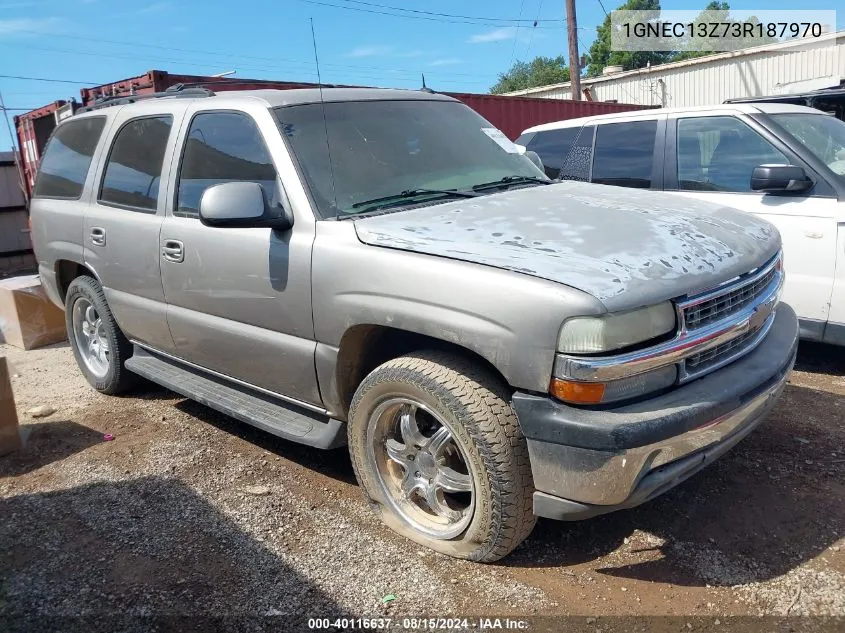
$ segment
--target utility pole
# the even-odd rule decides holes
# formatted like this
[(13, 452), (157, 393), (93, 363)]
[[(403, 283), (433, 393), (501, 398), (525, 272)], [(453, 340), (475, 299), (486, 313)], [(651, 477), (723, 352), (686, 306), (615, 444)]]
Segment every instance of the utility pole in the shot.
[(580, 59), (578, 50), (577, 29), (577, 23), (575, 5), (575, 0), (566, 0), (567, 28), (568, 34), (569, 64), (571, 88), (571, 99), (578, 101), (582, 100), (580, 84)]

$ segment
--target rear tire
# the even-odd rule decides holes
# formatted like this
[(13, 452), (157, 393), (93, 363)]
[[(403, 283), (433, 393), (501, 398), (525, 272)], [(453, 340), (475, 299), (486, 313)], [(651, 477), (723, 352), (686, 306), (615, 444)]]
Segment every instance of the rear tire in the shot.
[(348, 424), (349, 445), (356, 476), (369, 502), (391, 529), (424, 546), (454, 557), (490, 563), (507, 555), (531, 533), (536, 521), (532, 508), (533, 483), (526, 443), (509, 402), (507, 390), (496, 378), (471, 361), (453, 354), (438, 352), (418, 352), (388, 361), (366, 376), (353, 397)]
[(90, 384), (101, 393), (113, 395), (124, 392), (136, 384), (139, 378), (124, 367), (125, 360), (131, 356), (133, 347), (118, 326), (107, 303), (101, 285), (90, 276), (79, 276), (70, 283), (65, 300), (65, 314), (68, 337), (79, 368)]

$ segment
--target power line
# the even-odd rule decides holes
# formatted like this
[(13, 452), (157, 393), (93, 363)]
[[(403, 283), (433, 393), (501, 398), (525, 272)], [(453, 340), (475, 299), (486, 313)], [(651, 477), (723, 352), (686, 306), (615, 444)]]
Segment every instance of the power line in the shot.
[(609, 15), (602, 1), (603, 0), (598, 0), (599, 3), (606, 17), (609, 17)]
[[(480, 21), (477, 19), (468, 20), (445, 18), (423, 15), (415, 15), (395, 13), (373, 9), (331, 3), (319, 0), (298, 0), (308, 4), (375, 14), (408, 19), (426, 20), (435, 22), (461, 24), (469, 24), (487, 26), (494, 26), (489, 22)], [(562, 26), (538, 26), (537, 28), (560, 30), (566, 27)], [(507, 23), (495, 23), (500, 26), (507, 24), (511, 26), (516, 26), (516, 20), (511, 20)], [(566, 22), (562, 18), (559, 22)]]
[[(509, 66), (510, 68), (513, 64), (518, 37), (519, 31), (519, 24), (517, 24), (512, 47), (512, 53), (510, 62)], [(522, 14), (525, 0), (521, 0), (519, 15), (520, 21)]]
[[(221, 61), (225, 60), (234, 63), (235, 58), (275, 63), (279, 62), (304, 66), (313, 67), (313, 62), (309, 61), (277, 57), (264, 57), (195, 49), (188, 49), (150, 44), (128, 40), (114, 40), (84, 36), (78, 36), (63, 34), (50, 34), (33, 30), (21, 29), (14, 29), (14, 32), (26, 33), (37, 35), (48, 35), (52, 38), (56, 37), (60, 38), (85, 41), (91, 43), (111, 44), (126, 47), (127, 45), (173, 52), (188, 53), (221, 57)], [(376, 66), (361, 66), (348, 64), (322, 63), (323, 67), (350, 69), (358, 71), (380, 70), (406, 72), (419, 74), (420, 68), (395, 68)], [(479, 73), (463, 73), (451, 71), (443, 71), (442, 75), (474, 77)], [(40, 50), (52, 50), (56, 52), (68, 52), (64, 50), (43, 48)], [(27, 48), (19, 46), (15, 48)], [(99, 51), (98, 56), (103, 54)], [(137, 55), (131, 58), (136, 59)]]
[(3, 93), (7, 96), (12, 95), (18, 96), (25, 95), (50, 95), (55, 94), (56, 90), (54, 87), (53, 89), (43, 90), (37, 90), (15, 91), (6, 91)]
[[(576, 35), (582, 51), (587, 54), (588, 49), (579, 35)], [(580, 62), (580, 57), (576, 62), (576, 69), (580, 76), (581, 69)], [(570, 63), (570, 76), (572, 73), (572, 68)]]
[[(377, 68), (360, 68), (345, 73), (361, 78), (382, 80), (391, 78), (409, 80), (417, 77), (417, 70), (382, 69), (382, 72), (377, 72)], [(296, 73), (300, 76), (316, 78), (316, 73), (310, 69), (290, 69), (279, 66), (271, 67), (243, 66), (239, 65), (240, 69), (272, 74), (285, 73)], [(220, 68), (220, 62), (211, 63), (182, 59), (167, 59), (147, 56), (142, 58), (155, 63), (161, 62), (172, 65), (192, 66), (208, 68)], [(71, 55), (101, 57), (104, 53), (51, 47), (25, 46), (19, 46), (18, 48), (41, 51), (61, 53)], [(481, 85), (489, 82), (474, 79), (448, 80), (444, 79), (439, 83), (468, 84), (474, 84)], [(123, 59), (139, 60), (139, 55), (113, 53), (109, 52), (112, 57)], [(85, 82), (89, 86), (99, 86), (103, 83)], [(437, 73), (438, 76), (447, 76), (448, 72)], [(385, 72), (391, 73), (386, 77)], [(471, 76), (477, 77), (478, 73)]]
[(57, 38), (70, 39), (94, 43), (98, 42), (101, 43), (121, 45), (131, 45), (168, 51), (173, 52), (180, 52), (242, 58), (263, 61), (284, 61), (292, 63), (312, 65), (312, 62), (282, 58), (275, 58), (251, 56), (234, 53), (225, 53), (204, 50), (179, 48), (171, 46), (166, 46), (151, 44), (128, 40), (113, 40), (88, 36), (79, 36), (67, 34), (49, 33), (42, 31), (15, 28), (8, 31), (11, 32), (47, 36), (51, 38)]
[[(142, 58), (158, 63), (178, 64), (216, 69), (220, 68), (222, 60), (216, 60), (198, 61), (186, 59), (177, 59), (146, 55)], [(71, 55), (101, 57), (105, 54), (101, 51), (96, 52), (43, 46), (26, 45), (16, 47), (20, 49), (50, 52), (56, 52)], [(264, 72), (284, 72), (289, 70), (280, 67), (270, 68), (246, 65), (239, 65), (242, 69)], [(137, 61), (141, 58), (138, 53), (134, 54), (130, 52), (123, 54), (115, 52), (108, 52), (109, 57)], [(297, 72), (311, 76), (316, 76), (314, 72), (306, 69), (296, 69)], [(100, 83), (89, 83), (90, 86), (100, 85)]]
[(537, 15), (537, 19), (535, 21), (535, 27), (533, 28), (529, 37), (529, 40), (525, 56), (527, 60), (530, 56), (530, 52), (532, 47), (535, 31), (536, 33), (536, 23), (540, 21), (539, 18), (541, 14), (543, 4), (543, 0), (540, 0), (538, 7)]
[[(361, 0), (339, 0), (343, 2), (394, 10), (418, 14), (443, 17), (473, 20), (483, 20), (493, 22), (503, 22), (507, 23), (520, 22), (527, 22), (531, 23), (532, 21), (527, 19), (522, 19), (522, 6), (520, 10), (519, 18), (515, 19), (505, 18), (495, 18), (483, 16), (469, 16), (419, 10), (380, 4)], [(555, 22), (566, 21), (562, 19), (535, 20), (532, 22)]]
[(43, 82), (64, 83), (83, 85), (101, 85), (97, 82), (56, 79), (22, 76), (0, 75), (0, 78)]

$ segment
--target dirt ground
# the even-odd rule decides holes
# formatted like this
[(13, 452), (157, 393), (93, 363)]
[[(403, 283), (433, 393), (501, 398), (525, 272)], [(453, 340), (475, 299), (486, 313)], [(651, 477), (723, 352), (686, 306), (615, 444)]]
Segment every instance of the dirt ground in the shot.
[[(425, 551), (382, 527), (364, 504), (345, 450), (324, 452), (287, 443), (154, 386), (118, 399), (94, 393), (80, 375), (67, 344), (26, 352), (0, 345), (12, 366), (13, 388), (21, 421), (31, 432), (26, 450), (0, 459), (0, 609), (8, 624), (18, 616), (95, 616), (117, 612), (127, 616), (213, 614), (278, 616), (289, 623), (306, 617), (379, 616), (582, 615), (595, 631), (594, 617), (647, 615), (700, 616), (845, 616), (845, 354), (842, 349), (806, 344), (781, 402), (765, 423), (724, 458), (669, 493), (642, 507), (578, 523), (540, 521), (530, 540), (495, 566), (466, 563)], [(38, 404), (57, 408), (52, 416), (36, 419), (25, 413)]]

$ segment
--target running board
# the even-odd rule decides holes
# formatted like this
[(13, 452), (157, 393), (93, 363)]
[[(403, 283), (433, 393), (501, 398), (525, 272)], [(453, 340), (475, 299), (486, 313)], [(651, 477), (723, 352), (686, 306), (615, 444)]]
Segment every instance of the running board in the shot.
[(128, 370), (197, 402), (285, 439), (323, 449), (334, 448), (346, 444), (345, 423), (250, 389), (237, 386), (224, 378), (220, 378), (153, 353), (135, 345), (133, 356), (125, 361), (125, 365)]

